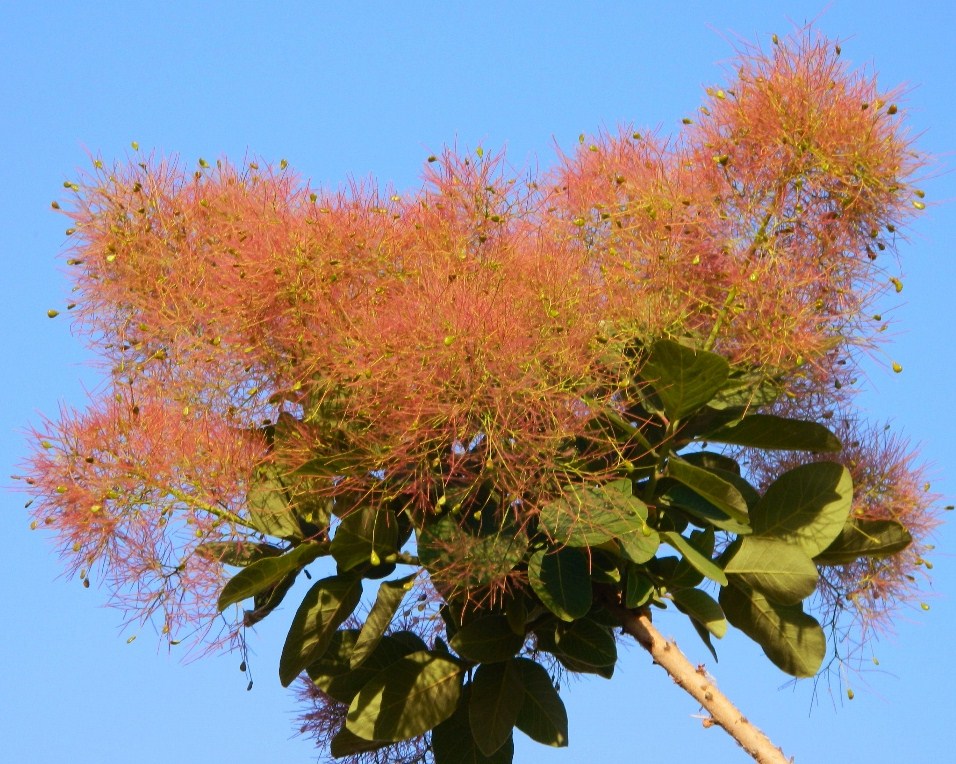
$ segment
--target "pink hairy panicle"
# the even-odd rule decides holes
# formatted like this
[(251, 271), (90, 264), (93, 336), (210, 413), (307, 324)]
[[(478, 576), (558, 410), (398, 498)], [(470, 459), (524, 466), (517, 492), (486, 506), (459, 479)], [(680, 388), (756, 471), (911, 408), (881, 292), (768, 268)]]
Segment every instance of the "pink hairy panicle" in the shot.
[(132, 164), (107, 171), (100, 166), (82, 185), (71, 210), (77, 237), (68, 262), (77, 265), (78, 325), (121, 378), (156, 377), (173, 383), (184, 400), (235, 399), (251, 387), (268, 394), (286, 389), (325, 366), (329, 335), (366, 296), (381, 262), (380, 251), (390, 223), (374, 192), (356, 184), (350, 194), (313, 194), (294, 174), (252, 164), (242, 171), (225, 162), (192, 175), (174, 161)]
[(756, 49), (741, 50), (735, 80), (722, 88), (711, 88), (698, 117), (671, 143), (627, 130), (585, 141), (558, 171), (556, 210), (600, 266), (610, 309), (620, 304), (622, 314), (653, 336), (661, 333), (692, 337), (734, 360), (786, 373), (807, 362), (817, 363), (836, 347), (869, 346), (875, 341), (874, 327), (864, 317), (872, 297), (890, 283), (884, 267), (874, 262), (881, 250), (895, 250), (896, 234), (915, 210), (911, 177), (925, 162), (914, 150), (891, 101), (897, 94), (880, 92), (873, 76), (850, 71), (839, 59), (833, 44), (804, 30), (775, 46), (769, 54)]
[(29, 474), (26, 489), (34, 498), (34, 525), (52, 529), (70, 573), (101, 581), (110, 590), (115, 604), (127, 612), (131, 621), (153, 620), (168, 640), (180, 639), (185, 628), (203, 638), (214, 624), (216, 598), (225, 580), (221, 563), (196, 551), (200, 545), (212, 541), (252, 540), (252, 530), (245, 522), (245, 487), (255, 465), (263, 459), (264, 443), (208, 411), (186, 411), (172, 404), (159, 389), (132, 391), (118, 387), (113, 397), (104, 397), (84, 413), (64, 409), (58, 422), (47, 422), (43, 432), (36, 431), (34, 452), (26, 465)]
[[(560, 441), (580, 431), (585, 423), (579, 412), (580, 389), (599, 373), (593, 340), (599, 318), (591, 276), (580, 254), (536, 221), (538, 196), (505, 173), (503, 158), (463, 159), (448, 152), (428, 170), (426, 190), (401, 206), (396, 258), (376, 282), (373, 297), (350, 314), (350, 325), (342, 332), (330, 376), (342, 381), (352, 418), (367, 423), (361, 434), (363, 445), (382, 456), (375, 466), (388, 472), (425, 467), (458, 443), (463, 446), (480, 437), (471, 457), (455, 459), (459, 482), (472, 481), (488, 469), (497, 468), (500, 488), (518, 498), (537, 480), (539, 489), (554, 479), (555, 452)], [(413, 479), (408, 492), (424, 496), (431, 488)]]

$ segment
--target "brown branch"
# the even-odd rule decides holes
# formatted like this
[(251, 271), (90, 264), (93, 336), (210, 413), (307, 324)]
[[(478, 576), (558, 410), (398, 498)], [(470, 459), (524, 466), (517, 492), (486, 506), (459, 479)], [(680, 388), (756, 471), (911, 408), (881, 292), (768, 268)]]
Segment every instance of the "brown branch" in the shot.
[(702, 666), (695, 667), (680, 651), (675, 643), (667, 640), (653, 625), (649, 616), (644, 612), (635, 613), (620, 607), (618, 612), (624, 632), (632, 636), (672, 678), (675, 683), (691, 695), (710, 713), (710, 717), (704, 720), (704, 727), (719, 725), (756, 761), (762, 764), (787, 764), (792, 761), (786, 758), (780, 748), (773, 745), (769, 738), (750, 722), (722, 692), (716, 688)]

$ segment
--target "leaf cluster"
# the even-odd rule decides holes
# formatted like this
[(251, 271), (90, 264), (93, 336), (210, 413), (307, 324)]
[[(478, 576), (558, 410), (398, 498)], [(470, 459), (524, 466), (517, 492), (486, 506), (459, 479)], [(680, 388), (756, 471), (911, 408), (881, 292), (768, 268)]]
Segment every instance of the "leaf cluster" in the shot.
[[(315, 582), (298, 605), (280, 658), (279, 677), (286, 686), (304, 672), (321, 692), (347, 708), (344, 724), (331, 740), (332, 756), (354, 756), (428, 734), (434, 761), (511, 761), (514, 728), (546, 746), (568, 745), (567, 715), (556, 685), (561, 671), (612, 677), (617, 659), (615, 630), (624, 613), (671, 606), (686, 615), (710, 651), (731, 624), (757, 643), (776, 666), (795, 677), (813, 676), (827, 653), (824, 629), (805, 607), (817, 586), (820, 567), (899, 552), (911, 541), (905, 528), (897, 522), (859, 520), (851, 516), (853, 485), (847, 468), (822, 456), (841, 450), (839, 439), (821, 424), (757, 412), (777, 394), (772, 382), (730, 365), (722, 356), (666, 339), (647, 345), (634, 341), (626, 351), (637, 373), (620, 392), (620, 405), (589, 408), (589, 435), (577, 438), (562, 452), (575, 479), (545, 497), (506, 497), (495, 489), (493, 475), (473, 486), (447, 483), (428, 513), (416, 512), (403, 498), (389, 498), (390, 477), (383, 474), (381, 491), (358, 502), (334, 501), (318, 513), (299, 484), (331, 471), (361, 469), (340, 458), (333, 466), (314, 460), (290, 475), (264, 469), (249, 493), (263, 534), (283, 539), (282, 544), (215, 550), (221, 560), (242, 567), (221, 591), (219, 609), (253, 598), (252, 622), (271, 613), (306, 566), (324, 556), (335, 562), (336, 572)], [(762, 492), (748, 481), (738, 463), (709, 444), (818, 453), (822, 458), (784, 472)], [(366, 584), (382, 579), (364, 621), (356, 617)], [(417, 593), (422, 616), (408, 629), (411, 592)], [(400, 564), (412, 572), (388, 579)], [(613, 451), (592, 447), (611, 440)]]

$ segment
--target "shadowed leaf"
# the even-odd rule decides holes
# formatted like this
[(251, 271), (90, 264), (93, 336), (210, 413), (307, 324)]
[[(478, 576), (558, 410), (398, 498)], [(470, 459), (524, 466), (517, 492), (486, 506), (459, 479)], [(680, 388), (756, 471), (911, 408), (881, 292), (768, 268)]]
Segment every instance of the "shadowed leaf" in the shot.
[(332, 576), (319, 581), (307, 592), (294, 617), (281, 653), (279, 670), (280, 680), (283, 686), (287, 686), (311, 663), (321, 657), (337, 629), (351, 614), (360, 601), (362, 590), (361, 579), (351, 576)]
[(453, 714), (457, 706), (461, 689), (461, 668), (457, 662), (439, 653), (420, 651), (402, 657), (371, 678), (352, 700), (346, 719), (346, 726), (355, 735), (368, 740), (398, 741), (417, 736), (433, 728)]

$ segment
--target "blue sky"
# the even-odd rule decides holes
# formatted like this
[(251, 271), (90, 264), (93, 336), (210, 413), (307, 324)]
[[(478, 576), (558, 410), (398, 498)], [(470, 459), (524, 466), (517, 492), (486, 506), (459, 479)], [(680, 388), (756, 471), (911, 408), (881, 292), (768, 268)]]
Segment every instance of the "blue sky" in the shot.
[[(46, 309), (63, 305), (68, 288), (56, 256), (64, 244), (63, 221), (48, 207), (91, 150), (111, 159), (126, 156), (131, 142), (192, 161), (201, 156), (284, 158), (313, 184), (335, 187), (355, 175), (414, 189), (423, 160), (444, 145), (506, 147), (514, 165), (549, 165), (558, 146), (571, 147), (579, 134), (627, 122), (671, 133), (699, 104), (704, 85), (720, 83), (735, 39), (762, 41), (814, 18), (820, 31), (844, 39), (843, 56), (858, 65), (875, 65), (885, 86), (908, 83), (907, 116), (923, 150), (937, 157), (936, 171), (923, 184), (930, 203), (902, 250), (905, 289), (893, 310), (896, 335), (884, 361), (898, 360), (906, 371), (898, 376), (873, 363), (864, 408), (919, 441), (940, 493), (956, 497), (950, 386), (956, 374), (952, 351), (956, 180), (953, 174), (956, 9), (935, 0), (904, 6), (897, 2), (636, 2), (176, 3), (37, 3), (0, 0), (0, 145), (7, 146), (0, 168), (0, 254), (4, 406), (0, 407), (0, 460), (7, 475), (25, 451), (22, 429), (64, 401), (79, 404), (95, 381), (87, 351), (69, 335), (67, 322), (47, 320)], [(30, 531), (21, 495), (1, 492), (6, 616), (0, 634), (0, 737), (5, 760), (38, 762), (311, 761), (311, 744), (293, 736), (295, 701), (276, 681), (278, 653), (291, 610), (269, 619), (252, 641), (255, 688), (249, 693), (236, 655), (184, 662), (158, 648), (154, 634), (120, 631), (121, 614), (103, 607), (105, 593), (64, 579), (47, 539)], [(732, 633), (717, 646), (722, 660), (715, 665), (682, 619), (662, 614), (656, 623), (716, 676), (719, 686), (796, 761), (940, 761), (950, 757), (954, 702), (948, 662), (956, 619), (956, 531), (950, 524), (939, 532), (928, 613), (916, 606), (900, 613), (896, 635), (872, 646), (881, 666), (848, 679), (856, 698), (848, 703), (824, 682), (790, 684), (745, 637)], [(571, 748), (555, 752), (520, 739), (515, 760), (558, 763), (700, 757), (716, 764), (745, 760), (732, 741), (716, 729), (702, 729), (696, 706), (636, 646), (628, 650), (612, 682), (594, 678), (562, 688), (571, 720)]]

